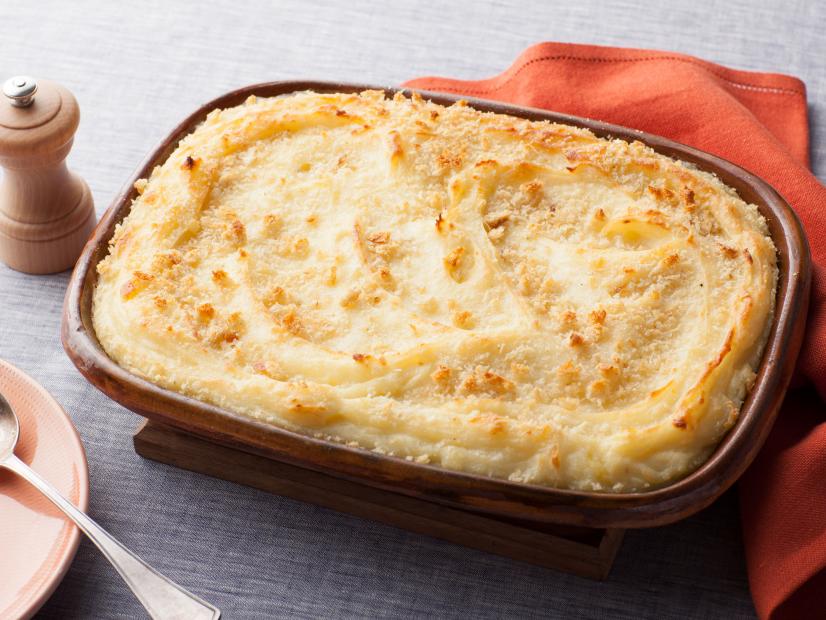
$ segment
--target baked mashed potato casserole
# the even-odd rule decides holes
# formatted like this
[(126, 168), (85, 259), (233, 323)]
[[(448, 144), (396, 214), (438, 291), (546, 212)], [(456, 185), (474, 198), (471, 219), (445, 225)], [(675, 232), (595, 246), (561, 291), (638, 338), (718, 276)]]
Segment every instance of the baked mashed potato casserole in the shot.
[(446, 108), (414, 96), (368, 91), (357, 94), (300, 93), (276, 98), (251, 98), (242, 106), (212, 112), (147, 179), (135, 184), (139, 193), (99, 266), (93, 304), (94, 329), (107, 354), (124, 368), (160, 386), (282, 428), (421, 463), (520, 482), (591, 491), (632, 492), (664, 485), (698, 468), (733, 424), (754, 378), (772, 319), (777, 276), (776, 253), (762, 215), (714, 176), (658, 154), (642, 144), (598, 138), (581, 128), (477, 111), (461, 102)]

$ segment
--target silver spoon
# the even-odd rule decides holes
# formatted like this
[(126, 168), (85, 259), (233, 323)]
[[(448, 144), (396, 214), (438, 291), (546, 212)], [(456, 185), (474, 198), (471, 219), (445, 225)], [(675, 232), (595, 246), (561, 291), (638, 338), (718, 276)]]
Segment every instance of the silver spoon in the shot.
[(219, 620), (221, 611), (190, 593), (153, 569), (62, 496), (58, 491), (14, 455), (14, 451), (19, 435), (19, 423), (16, 415), (7, 400), (0, 393), (0, 468), (6, 468), (18, 474), (33, 485), (75, 522), (100, 550), (117, 570), (154, 620)]

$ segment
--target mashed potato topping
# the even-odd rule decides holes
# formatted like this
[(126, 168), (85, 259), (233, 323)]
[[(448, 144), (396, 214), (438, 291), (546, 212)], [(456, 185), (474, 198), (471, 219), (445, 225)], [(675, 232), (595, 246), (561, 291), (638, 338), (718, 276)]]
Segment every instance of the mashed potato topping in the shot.
[(733, 423), (755, 375), (772, 317), (777, 276), (775, 250), (761, 214), (713, 176), (656, 153), (642, 144), (597, 138), (587, 130), (478, 111), (460, 102), (447, 108), (413, 97), (369, 91), (358, 94), (301, 93), (277, 98), (249, 99), (243, 106), (212, 112), (138, 188), (140, 194), (112, 239), (109, 255), (99, 264), (93, 309), (94, 330), (107, 353), (124, 368), (161, 386), (277, 426), (453, 470), (564, 488), (626, 492), (659, 486), (686, 474), (703, 462)]

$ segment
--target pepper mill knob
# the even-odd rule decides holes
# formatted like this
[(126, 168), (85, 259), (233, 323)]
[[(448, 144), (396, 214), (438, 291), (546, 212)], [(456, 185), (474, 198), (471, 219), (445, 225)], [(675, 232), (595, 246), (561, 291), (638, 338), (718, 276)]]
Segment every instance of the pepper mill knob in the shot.
[(28, 107), (34, 100), (34, 96), (37, 90), (37, 83), (33, 78), (26, 76), (15, 76), (5, 82), (3, 88), (3, 93), (11, 100), (11, 104), (16, 107)]
[(53, 82), (18, 76), (6, 81), (3, 87), (4, 97), (0, 98), (0, 165), (5, 169), (0, 187), (0, 260), (18, 271), (35, 274), (56, 273), (73, 267), (96, 222), (91, 192), (85, 182), (66, 168), (65, 159), (70, 151), (80, 116), (76, 100), (68, 90)]

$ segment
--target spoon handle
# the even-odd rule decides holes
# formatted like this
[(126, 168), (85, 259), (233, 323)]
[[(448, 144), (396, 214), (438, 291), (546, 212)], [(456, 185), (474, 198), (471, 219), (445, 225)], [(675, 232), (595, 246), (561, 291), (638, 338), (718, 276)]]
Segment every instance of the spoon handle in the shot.
[(124, 546), (89, 517), (64, 498), (58, 491), (25, 464), (12, 454), (0, 465), (20, 475), (38, 489), (74, 521), (77, 525), (103, 553), (120, 574), (154, 620), (219, 620), (221, 611), (198, 598), (156, 571)]

